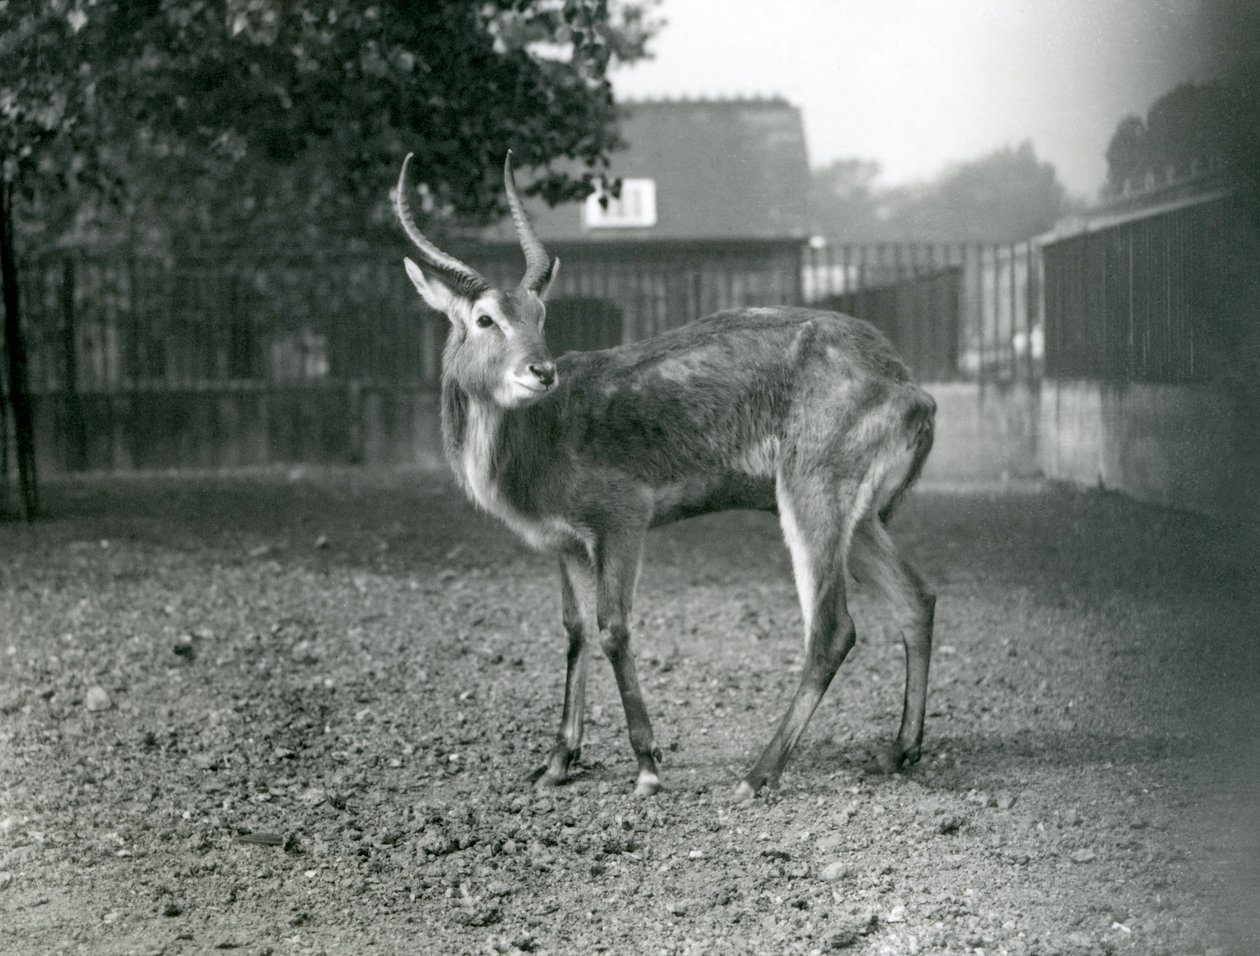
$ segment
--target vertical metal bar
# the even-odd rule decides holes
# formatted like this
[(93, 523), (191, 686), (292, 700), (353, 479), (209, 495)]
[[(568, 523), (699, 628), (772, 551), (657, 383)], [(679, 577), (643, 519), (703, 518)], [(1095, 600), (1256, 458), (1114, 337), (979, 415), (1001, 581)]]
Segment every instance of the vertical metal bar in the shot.
[(1009, 327), (1004, 338), (1004, 349), (1011, 368), (1011, 378), (1014, 380), (1019, 378), (1018, 358), (1014, 350), (1014, 341), (1018, 330), (1017, 313), (1017, 291), (1018, 287), (1017, 260), (1017, 245), (1012, 241), (1008, 246), (1009, 301)]

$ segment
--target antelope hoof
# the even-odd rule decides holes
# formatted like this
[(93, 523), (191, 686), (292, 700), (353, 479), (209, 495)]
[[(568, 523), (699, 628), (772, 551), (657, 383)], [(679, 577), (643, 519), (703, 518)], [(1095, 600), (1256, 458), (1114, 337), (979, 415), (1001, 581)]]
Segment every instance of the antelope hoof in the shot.
[(920, 757), (920, 750), (917, 746), (908, 749), (898, 742), (894, 742), (876, 753), (876, 762), (880, 771), (885, 774), (892, 774), (907, 769), (918, 762)]
[(541, 790), (555, 788), (568, 782), (569, 778), (568, 773), (558, 773), (545, 768), (538, 768), (531, 776), (535, 788)]
[(733, 798), (736, 802), (750, 801), (755, 797), (756, 791), (748, 781), (744, 780), (739, 783), (734, 791)]
[(656, 795), (659, 791), (661, 787), (659, 779), (655, 774), (643, 774), (637, 779), (634, 791), (634, 795), (638, 797), (648, 797)]

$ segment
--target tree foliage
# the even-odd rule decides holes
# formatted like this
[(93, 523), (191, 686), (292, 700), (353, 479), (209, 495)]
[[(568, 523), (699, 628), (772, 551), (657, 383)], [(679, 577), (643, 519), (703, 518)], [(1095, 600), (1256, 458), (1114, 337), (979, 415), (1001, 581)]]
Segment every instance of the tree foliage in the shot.
[[(553, 201), (586, 194), (616, 142), (614, 102), (606, 74), (611, 65), (643, 56), (653, 30), (652, 1), (582, 0), (379, 0), (365, 4), (338, 0), (27, 0), (0, 0), (0, 135), (7, 175), (31, 199), (43, 198), (40, 218), (66, 223), (53, 214), (52, 196), (70, 196), (69, 213), (122, 208), (133, 222), (160, 223), (171, 231), (232, 238), (268, 232), (289, 243), (307, 223), (313, 233), (361, 234), (384, 221), (385, 199), (402, 154), (416, 152), (424, 209), (484, 216), (500, 212), (502, 158), (510, 146), (521, 166), (539, 170), (531, 189)], [(574, 175), (557, 160), (576, 160), (587, 172)]]
[(1025, 239), (1049, 228), (1071, 208), (1066, 193), (1051, 163), (1039, 161), (1031, 143), (1025, 142), (1014, 148), (1008, 147), (949, 168), (927, 184), (887, 188), (877, 187), (878, 164), (866, 160), (844, 159), (814, 173), (816, 228), (834, 238), (853, 241), (1005, 241)]

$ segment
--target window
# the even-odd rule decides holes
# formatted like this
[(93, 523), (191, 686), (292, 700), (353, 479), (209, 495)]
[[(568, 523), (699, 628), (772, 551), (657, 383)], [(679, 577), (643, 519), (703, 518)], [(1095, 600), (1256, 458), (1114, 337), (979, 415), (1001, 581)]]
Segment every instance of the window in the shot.
[(622, 179), (620, 198), (607, 197), (607, 205), (602, 207), (600, 200), (602, 193), (598, 190), (587, 198), (583, 210), (583, 223), (585, 227), (594, 229), (648, 227), (653, 226), (657, 223), (655, 181), (651, 179)]

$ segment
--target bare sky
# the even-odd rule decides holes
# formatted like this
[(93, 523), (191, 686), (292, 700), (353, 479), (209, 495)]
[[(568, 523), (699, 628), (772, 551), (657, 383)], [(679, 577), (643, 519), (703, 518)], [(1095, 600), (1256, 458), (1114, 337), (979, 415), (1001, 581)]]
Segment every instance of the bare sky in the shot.
[(811, 166), (854, 155), (879, 161), (885, 185), (930, 178), (947, 165), (1030, 139), (1040, 157), (1053, 162), (1063, 183), (1075, 194), (1094, 198), (1105, 177), (1104, 150), (1117, 123), (1127, 112), (1142, 115), (1159, 96), (1181, 81), (1214, 79), (1220, 61), (1204, 13), (1216, 0), (731, 0), (662, 0), (659, 13), (668, 22), (655, 41), (656, 60), (619, 71), (613, 80), (619, 97), (782, 95), (803, 109)]

